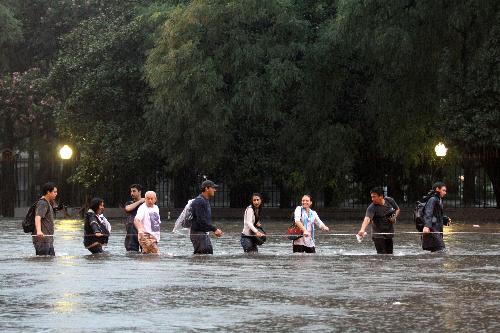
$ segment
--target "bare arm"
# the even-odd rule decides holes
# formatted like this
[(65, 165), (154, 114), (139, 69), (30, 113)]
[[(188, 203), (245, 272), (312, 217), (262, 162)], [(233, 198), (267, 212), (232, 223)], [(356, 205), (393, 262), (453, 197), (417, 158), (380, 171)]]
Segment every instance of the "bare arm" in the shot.
[(362, 225), (359, 231), (358, 230), (358, 235), (362, 237), (364, 237), (366, 230), (371, 221), (371, 219), (370, 218), (365, 216), (364, 221), (363, 219)]
[(35, 227), (36, 235), (40, 237), (44, 237), (44, 235), (41, 229), (41, 216), (37, 216), (39, 215), (35, 216)]
[(310, 235), (310, 234), (305, 227), (301, 221), (295, 221), (295, 225), (301, 230), (303, 231), (304, 238), (305, 237)]
[(330, 230), (328, 226), (326, 226), (322, 220), (321, 220), (317, 214), (316, 212), (315, 215), (315, 221), (316, 225), (320, 228), (320, 230), (328, 231)]
[(125, 207), (125, 211), (128, 213), (132, 212), (135, 209), (143, 203), (146, 201), (144, 200), (146, 199), (142, 198), (141, 199), (126, 206)]
[(144, 233), (143, 226), (143, 225), (140, 219), (136, 218), (134, 220), (134, 225), (138, 232), (138, 234), (140, 234)]

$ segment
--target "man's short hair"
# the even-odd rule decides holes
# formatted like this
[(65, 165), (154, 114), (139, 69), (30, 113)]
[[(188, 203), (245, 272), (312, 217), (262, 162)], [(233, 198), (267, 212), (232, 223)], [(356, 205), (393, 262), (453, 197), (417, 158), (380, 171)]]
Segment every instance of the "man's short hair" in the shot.
[(442, 181), (438, 181), (434, 183), (432, 189), (435, 190), (437, 188), (441, 189), (441, 188), (446, 186), (446, 184)]
[(47, 193), (51, 192), (56, 188), (56, 184), (53, 182), (48, 182), (44, 184), (42, 188), (42, 195), (46, 195)]
[(138, 184), (133, 184), (129, 186), (129, 190), (130, 189), (134, 188), (137, 189), (137, 191), (142, 192), (142, 186)]
[(384, 190), (380, 187), (375, 187), (370, 190), (370, 194), (374, 193), (378, 195), (379, 196), (384, 196)]

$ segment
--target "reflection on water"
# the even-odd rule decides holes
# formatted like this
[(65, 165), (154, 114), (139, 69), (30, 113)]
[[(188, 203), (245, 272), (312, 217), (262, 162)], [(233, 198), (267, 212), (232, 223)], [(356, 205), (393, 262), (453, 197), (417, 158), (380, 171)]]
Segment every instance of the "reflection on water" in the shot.
[(76, 304), (74, 300), (76, 295), (72, 293), (64, 293), (61, 299), (56, 301), (54, 305), (54, 312), (59, 313), (70, 313), (75, 311), (76, 309)]
[[(498, 316), (500, 309), (500, 251), (498, 225), (482, 225), (479, 230), (470, 224), (455, 225), (446, 232), (484, 232), (480, 233), (446, 235), (448, 254), (430, 254), (419, 249), (419, 236), (414, 234), (400, 234), (395, 237), (395, 256), (377, 256), (370, 239), (358, 243), (353, 235), (359, 224), (337, 223), (332, 233), (352, 235), (318, 235), (316, 255), (292, 254), (290, 242), (283, 236), (288, 221), (268, 222), (265, 226), (270, 236), (258, 255), (244, 255), (239, 243), (240, 222), (222, 222), (225, 237), (213, 240), (215, 256), (193, 256), (191, 244), (187, 237), (169, 233), (172, 223), (164, 223), (160, 255), (143, 255), (123, 252), (124, 227), (119, 221), (113, 222), (113, 231), (106, 254), (92, 255), (82, 245), (82, 222), (75, 220), (57, 221), (55, 243), (56, 257), (34, 257), (30, 238), (22, 233), (19, 221), (2, 220), (1, 228), (4, 241), (0, 243), (0, 331), (5, 332), (96, 332), (138, 332), (191, 331), (237, 332), (242, 331), (286, 332), (291, 331), (316, 332), (403, 331), (500, 332)], [(413, 232), (412, 225), (398, 225), (397, 231)]]

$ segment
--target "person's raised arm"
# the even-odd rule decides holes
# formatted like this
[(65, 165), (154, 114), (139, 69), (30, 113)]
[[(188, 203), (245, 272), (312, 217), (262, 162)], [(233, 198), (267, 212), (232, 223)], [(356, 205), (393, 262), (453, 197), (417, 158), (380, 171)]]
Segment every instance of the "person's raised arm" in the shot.
[(142, 198), (141, 199), (137, 201), (125, 206), (125, 211), (128, 213), (132, 212), (135, 209), (143, 203), (146, 201), (144, 200), (146, 199)]

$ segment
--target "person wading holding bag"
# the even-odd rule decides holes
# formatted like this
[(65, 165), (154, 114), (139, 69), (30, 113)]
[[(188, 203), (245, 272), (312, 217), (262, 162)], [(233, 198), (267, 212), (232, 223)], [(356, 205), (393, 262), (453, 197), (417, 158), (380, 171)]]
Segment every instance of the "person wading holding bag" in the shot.
[(244, 215), (244, 225), (240, 241), (241, 245), (246, 253), (249, 252), (258, 252), (258, 245), (262, 245), (262, 237), (265, 236), (264, 231), (261, 227), (260, 219), (261, 215), (262, 207), (262, 196), (255, 192), (252, 196), (252, 203), (246, 209)]
[(315, 232), (315, 225), (317, 225), (321, 230), (328, 231), (330, 230), (321, 220), (316, 212), (310, 208), (312, 204), (312, 196), (307, 194), (302, 197), (301, 206), (297, 206), (294, 212), (294, 217), (295, 225), (303, 231), (303, 237), (293, 241), (293, 252), (315, 253), (315, 244), (314, 240)]
[(83, 243), (86, 249), (88, 249), (91, 253), (95, 254), (103, 252), (103, 246), (107, 245), (110, 233), (110, 229), (104, 221), (104, 220), (99, 217), (104, 211), (104, 203), (103, 199), (97, 198), (93, 198), (90, 203), (88, 212), (85, 214), (84, 225), (84, 230)]

